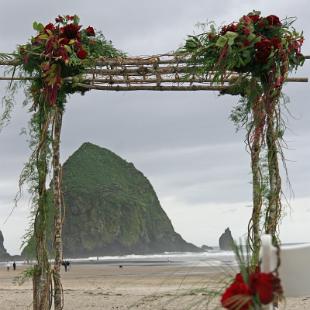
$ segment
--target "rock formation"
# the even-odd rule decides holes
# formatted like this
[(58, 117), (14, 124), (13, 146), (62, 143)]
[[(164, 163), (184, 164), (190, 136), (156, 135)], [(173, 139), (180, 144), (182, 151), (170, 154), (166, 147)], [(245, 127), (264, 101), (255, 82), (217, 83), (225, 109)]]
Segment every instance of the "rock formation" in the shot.
[(2, 233), (0, 230), (0, 260), (5, 260), (10, 258), (10, 255), (9, 255), (4, 247), (4, 238)]
[[(174, 231), (171, 222), (162, 208), (154, 190), (147, 178), (131, 164), (110, 151), (90, 143), (85, 143), (63, 164), (63, 185), (64, 199), (66, 207), (63, 234), (64, 257), (83, 257), (107, 255), (156, 253), (168, 251), (202, 251), (198, 247), (184, 241), (181, 236)], [(50, 218), (51, 228), (53, 222), (51, 213)], [(23, 253), (29, 252), (30, 245)]]
[(202, 245), (201, 248), (204, 252), (205, 251), (212, 250), (213, 248), (209, 246), (205, 245)]
[(233, 238), (231, 232), (229, 228), (226, 228), (225, 232), (220, 236), (219, 241), (219, 246), (221, 250), (229, 251), (233, 249)]

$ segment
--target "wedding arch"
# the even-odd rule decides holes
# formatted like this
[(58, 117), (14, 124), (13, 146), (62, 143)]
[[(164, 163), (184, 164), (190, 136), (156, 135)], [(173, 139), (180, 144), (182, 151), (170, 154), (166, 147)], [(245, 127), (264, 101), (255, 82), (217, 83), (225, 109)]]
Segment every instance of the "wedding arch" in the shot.
[[(257, 10), (241, 17), (239, 21), (216, 29), (213, 24), (209, 25), (210, 30), (194, 36), (189, 36), (182, 48), (173, 53), (140, 57), (130, 57), (115, 48), (100, 32), (96, 32), (93, 27), (81, 28), (78, 16), (58, 16), (54, 22), (46, 25), (34, 22), (33, 27), (36, 33), (26, 45), (21, 45), (15, 53), (0, 53), (0, 65), (9, 69), (9, 74), (0, 78), (9, 81), (7, 92), (3, 98), (4, 108), (0, 125), (3, 127), (9, 119), (15, 93), (20, 86), (24, 87), (26, 95), (26, 104), (30, 107), (31, 117), (29, 132), (32, 155), (21, 173), (20, 186), (27, 182), (33, 198), (34, 216), (33, 233), (35, 244), (37, 263), (31, 271), (33, 282), (33, 309), (50, 310), (53, 295), (55, 310), (63, 309), (63, 296), (60, 275), (60, 269), (63, 256), (62, 246), (63, 201), (61, 184), (62, 178), (62, 169), (60, 161), (60, 141), (63, 115), (68, 95), (78, 92), (82, 94), (89, 90), (118, 91), (217, 91), (223, 95), (227, 94), (240, 96), (239, 102), (232, 112), (231, 119), (246, 131), (246, 142), (251, 158), (253, 198), (253, 209), (248, 229), (248, 240), (251, 247), (253, 268), (257, 265), (261, 233), (271, 233), (275, 245), (279, 244), (278, 234), (279, 222), (282, 215), (280, 161), (286, 172), (285, 159), (282, 148), (285, 124), (281, 116), (282, 107), (287, 103), (281, 89), (286, 82), (308, 82), (308, 78), (298, 77), (289, 77), (288, 73), (295, 70), (310, 58), (301, 53), (303, 35), (292, 28), (293, 19), (280, 20), (276, 15), (264, 17)], [(52, 184), (55, 215), (53, 244), (55, 253), (53, 269), (50, 265), (47, 247), (47, 177), (50, 170), (53, 171)]]

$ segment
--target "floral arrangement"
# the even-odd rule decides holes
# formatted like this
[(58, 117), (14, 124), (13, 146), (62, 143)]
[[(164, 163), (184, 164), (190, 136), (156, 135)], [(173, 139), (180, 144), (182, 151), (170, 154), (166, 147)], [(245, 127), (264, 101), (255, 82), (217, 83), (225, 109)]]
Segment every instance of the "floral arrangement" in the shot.
[(40, 23), (34, 22), (33, 27), (38, 33), (32, 38), (28, 44), (20, 46), (18, 50), (18, 56), (21, 60), (23, 64), (22, 69), (34, 77), (34, 81), (31, 88), (32, 97), (37, 101), (42, 99), (51, 106), (64, 104), (66, 94), (72, 93), (76, 91), (83, 91), (74, 87), (74, 84), (65, 81), (65, 77), (77, 77), (84, 72), (86, 68), (94, 64), (95, 59), (101, 56), (115, 57), (122, 54), (114, 48), (110, 42), (106, 41), (102, 34), (95, 31), (91, 25), (84, 29), (79, 23), (79, 18), (77, 15), (71, 16), (67, 15), (65, 16), (59, 16), (55, 19), (55, 23), (49, 23), (45, 26)]
[(282, 291), (280, 280), (274, 273), (262, 273), (258, 269), (253, 272), (243, 274), (239, 273), (236, 275), (234, 280), (228, 288), (226, 289), (221, 298), (221, 303), (224, 308), (231, 310), (236, 310), (261, 309), (263, 305), (267, 305), (274, 301), (276, 297), (281, 297)]
[(233, 249), (239, 266), (240, 272), (236, 274), (233, 280), (221, 295), (221, 305), (225, 308), (231, 310), (247, 310), (262, 309), (263, 306), (281, 300), (283, 293), (281, 282), (277, 274), (278, 267), (272, 272), (266, 273), (261, 271), (258, 264), (253, 264), (253, 257), (249, 247), (248, 241), (246, 241), (246, 246), (237, 245), (234, 241), (233, 244)]
[(218, 31), (212, 23), (210, 31), (194, 36), (189, 36), (182, 51), (191, 55), (194, 62), (199, 62), (203, 64), (202, 69), (205, 73), (214, 70), (218, 71), (217, 76), (229, 71), (233, 71), (241, 73), (249, 73), (255, 76), (262, 77), (269, 82), (271, 77), (274, 83), (274, 87), (278, 87), (282, 85), (286, 77), (288, 71), (296, 68), (304, 63), (304, 57), (301, 52), (301, 47), (304, 40), (302, 33), (298, 33), (294, 28), (289, 29), (294, 20), (287, 19), (282, 22), (276, 15), (270, 15), (266, 17), (262, 17), (260, 12), (254, 11), (246, 15), (242, 16), (238, 22), (234, 22), (228, 25), (224, 25)]
[(187, 56), (191, 65), (189, 69), (189, 74), (204, 78), (209, 77), (213, 82), (220, 83), (229, 82), (221, 92), (223, 94), (240, 95), (239, 103), (232, 109), (231, 118), (238, 128), (244, 128), (246, 132), (246, 142), (251, 158), (253, 197), (253, 211), (248, 227), (248, 235), (251, 248), (253, 252), (253, 258), (257, 266), (258, 261), (261, 231), (272, 235), (273, 241), (277, 244), (280, 219), (282, 214), (282, 194), (280, 168), (279, 161), (282, 161), (283, 171), (287, 172), (284, 153), (282, 147), (285, 143), (283, 139), (286, 127), (282, 112), (287, 109), (287, 99), (282, 93), (282, 87), (289, 73), (303, 65), (305, 59), (301, 52), (301, 48), (304, 40), (303, 34), (296, 31), (292, 26), (295, 19), (289, 18), (282, 20), (276, 15), (263, 16), (257, 11), (253, 11), (241, 17), (238, 22), (233, 22), (218, 29), (211, 23), (209, 30), (197, 35), (189, 36), (180, 52)]

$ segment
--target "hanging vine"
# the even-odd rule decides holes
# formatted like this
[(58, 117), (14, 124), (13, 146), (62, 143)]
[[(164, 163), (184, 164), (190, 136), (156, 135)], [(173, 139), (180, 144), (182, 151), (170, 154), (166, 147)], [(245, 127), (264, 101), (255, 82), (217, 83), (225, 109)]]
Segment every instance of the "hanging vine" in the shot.
[[(14, 56), (18, 64), (16, 69), (19, 75), (27, 74), (30, 84), (24, 81), (29, 104), (31, 102), (30, 112), (33, 113), (30, 124), (30, 146), (33, 152), (21, 175), (20, 186), (27, 182), (31, 183), (30, 191), (33, 196), (34, 212), (33, 230), (28, 233), (28, 237), (33, 237), (34, 246), (36, 253), (37, 263), (32, 271), (33, 277), (33, 310), (45, 310), (50, 309), (52, 302), (52, 296), (54, 296), (54, 306), (56, 310), (63, 309), (64, 304), (63, 300), (60, 270), (63, 257), (62, 250), (62, 229), (64, 209), (61, 185), (60, 143), (62, 123), (62, 119), (68, 95), (78, 92), (83, 94), (86, 90), (77, 86), (87, 68), (95, 65), (95, 61), (99, 56), (116, 57), (124, 55), (114, 48), (111, 42), (108, 42), (100, 32), (96, 33), (93, 27), (89, 26), (83, 30), (77, 15), (71, 16), (57, 16), (54, 23), (43, 24), (34, 22), (33, 27), (38, 33), (26, 44), (20, 46)], [(47, 183), (50, 170), (54, 171), (52, 179), (54, 214), (54, 240), (53, 244), (55, 253), (54, 268), (52, 269), (49, 262), (48, 244), (49, 236), (47, 236), (48, 221), (48, 205)], [(7, 97), (5, 97), (6, 108), (1, 120), (4, 126), (9, 119), (15, 93), (18, 84), (14, 82), (14, 88), (10, 89)]]
[(285, 168), (285, 161), (281, 144), (285, 128), (282, 121), (281, 106), (282, 87), (290, 71), (295, 70), (304, 63), (304, 57), (301, 53), (301, 48), (303, 41), (303, 35), (295, 30), (292, 26), (294, 19), (285, 19), (281, 21), (276, 15), (270, 15), (263, 18), (259, 11), (254, 11), (236, 21), (217, 30), (212, 23), (209, 31), (188, 38), (180, 53), (190, 56), (192, 68), (189, 74), (197, 72), (202, 76), (212, 78), (214, 82), (220, 82), (238, 73), (238, 77), (228, 90), (223, 90), (221, 94), (241, 95), (241, 99), (232, 112), (231, 118), (238, 128), (243, 127), (246, 131), (246, 141), (251, 157), (252, 182), (253, 194), (253, 210), (249, 225), (248, 237), (253, 253), (253, 263), (257, 265), (262, 229), (273, 236), (274, 243), (278, 243), (278, 227), (282, 212), (281, 196), (282, 192), (279, 159), (282, 160)]

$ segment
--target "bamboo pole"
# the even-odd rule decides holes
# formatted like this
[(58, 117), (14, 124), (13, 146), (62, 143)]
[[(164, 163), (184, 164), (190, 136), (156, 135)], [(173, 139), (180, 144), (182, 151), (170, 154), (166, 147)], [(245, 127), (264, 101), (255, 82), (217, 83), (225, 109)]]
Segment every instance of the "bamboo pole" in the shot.
[(191, 62), (189, 59), (174, 57), (176, 58), (166, 59), (162, 59), (158, 57), (154, 56), (155, 57), (145, 58), (122, 58), (110, 59), (106, 58), (98, 59), (97, 63), (95, 64), (99, 66), (108, 65), (113, 66), (134, 65), (144, 65), (165, 64), (187, 64)]
[[(149, 84), (147, 83), (154, 84), (159, 82), (162, 83), (214, 83), (213, 79), (208, 78), (204, 79), (205, 78), (190, 78), (181, 77), (179, 78), (173, 78), (169, 79), (165, 78), (160, 80), (152, 78), (148, 79), (132, 79), (128, 80), (112, 79), (99, 79), (101, 78), (88, 79), (82, 80), (84, 81), (88, 81), (97, 83), (118, 84)], [(296, 77), (294, 78), (288, 78), (284, 81), (289, 82), (308, 82), (308, 78), (304, 77)], [(236, 82), (237, 76), (234, 78), (223, 79), (222, 82), (229, 83)]]
[(62, 284), (61, 283), (61, 266), (63, 258), (63, 247), (62, 236), (63, 216), (62, 181), (62, 168), (60, 162), (60, 141), (62, 125), (63, 113), (63, 109), (56, 106), (54, 113), (53, 124), (52, 140), (53, 156), (52, 164), (53, 168), (53, 188), (54, 208), (55, 212), (54, 217), (54, 246), (55, 254), (53, 275), (54, 283), (54, 310), (62, 310), (64, 305)]
[(0, 60), (0, 65), (5, 66), (16, 66), (21, 64), (20, 61), (16, 59), (11, 59), (13, 60)]
[(89, 89), (101, 90), (114, 91), (132, 91), (143, 90), (148, 91), (146, 90), (153, 91), (200, 91), (204, 90), (215, 91), (220, 91), (229, 89), (230, 86), (224, 86), (218, 85), (220, 86), (202, 85), (180, 86), (150, 86), (146, 85), (132, 86), (118, 86), (120, 85), (113, 86), (93, 85), (78, 83), (77, 86), (82, 88)]
[(126, 67), (119, 69), (120, 68), (114, 69), (100, 68), (88, 69), (87, 68), (86, 73), (90, 74), (103, 75), (119, 75), (124, 76), (128, 75), (133, 76), (131, 75), (140, 76), (158, 74), (165, 74), (184, 73), (188, 73), (192, 72), (189, 70), (193, 70), (196, 68), (194, 67), (186, 67), (168, 66), (156, 68), (150, 67), (146, 67), (140, 66), (142, 67), (134, 68), (130, 68)]
[[(128, 80), (121, 79), (95, 78), (87, 78), (83, 79), (83, 82), (93, 82), (97, 83), (116, 84), (154, 84), (159, 82), (162, 83), (214, 83), (213, 79), (208, 78), (204, 79), (205, 78), (194, 78), (181, 76), (180, 78), (170, 78), (172, 79), (166, 78), (160, 79), (160, 80), (152, 78), (142, 79), (136, 79), (136, 78)], [(0, 77), (0, 81), (22, 81), (33, 80), (36, 78), (30, 77)], [(290, 77), (285, 80), (287, 82), (307, 82), (310, 80), (306, 77)], [(228, 83), (235, 82), (238, 76), (226, 79), (223, 79), (222, 82)], [(63, 80), (70, 81), (74, 80), (70, 77), (66, 78)]]
[[(112, 58), (98, 58), (98, 61), (95, 63), (99, 66), (109, 65), (110, 66), (136, 65), (143, 65), (166, 64), (187, 64), (192, 62), (188, 59), (176, 55), (170, 54), (172, 55), (162, 55), (156, 56), (156, 55), (145, 58), (143, 57), (140, 58), (138, 57)], [(20, 60), (14, 59), (9, 59), (7, 60), (0, 60), (0, 66), (17, 66), (21, 64)], [(161, 59), (162, 56), (175, 57), (170, 59)], [(306, 60), (310, 59), (310, 55), (303, 56)]]

